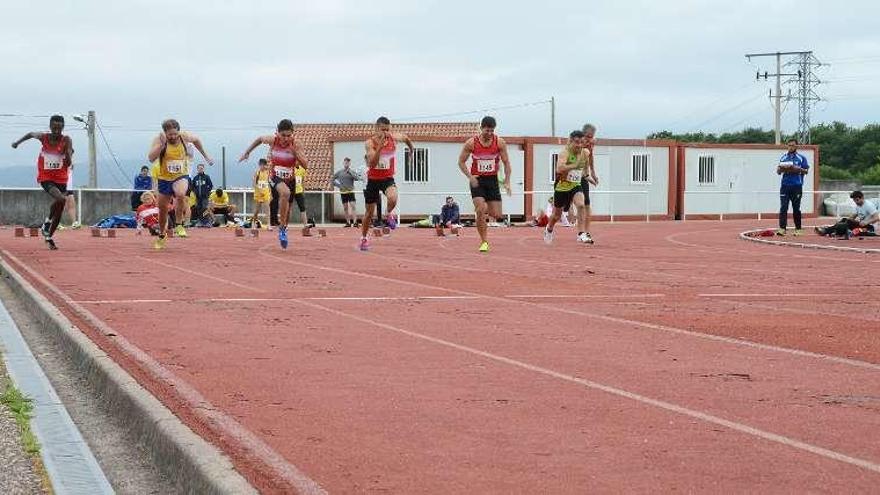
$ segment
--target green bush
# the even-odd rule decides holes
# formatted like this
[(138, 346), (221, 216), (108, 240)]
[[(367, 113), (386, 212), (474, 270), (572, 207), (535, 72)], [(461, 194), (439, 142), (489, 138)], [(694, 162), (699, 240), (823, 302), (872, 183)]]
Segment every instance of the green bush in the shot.
[(855, 178), (853, 174), (850, 171), (836, 167), (828, 165), (822, 165), (820, 168), (820, 176), (822, 179), (835, 180), (851, 180)]
[(880, 164), (877, 164), (860, 174), (860, 178), (863, 184), (870, 185), (880, 185)]

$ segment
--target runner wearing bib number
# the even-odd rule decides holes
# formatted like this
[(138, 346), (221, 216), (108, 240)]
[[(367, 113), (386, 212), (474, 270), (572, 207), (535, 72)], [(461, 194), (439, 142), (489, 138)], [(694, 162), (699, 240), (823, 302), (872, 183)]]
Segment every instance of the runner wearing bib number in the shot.
[(11, 144), (14, 149), (23, 142), (30, 139), (36, 139), (40, 141), (42, 146), (37, 162), (37, 181), (52, 199), (49, 215), (43, 223), (41, 232), (48, 247), (52, 250), (57, 249), (53, 236), (60, 222), (65, 207), (67, 186), (71, 167), (73, 150), (72, 141), (69, 136), (63, 135), (64, 119), (61, 115), (53, 115), (50, 119), (49, 125), (50, 133), (34, 132), (29, 133)]
[(307, 159), (304, 154), (301, 146), (294, 138), (294, 127), (292, 121), (288, 119), (284, 119), (278, 122), (276, 135), (258, 136), (239, 159), (240, 163), (248, 160), (250, 153), (262, 144), (270, 146), (268, 161), (271, 168), (270, 180), (273, 188), (278, 197), (279, 210), (278, 214), (279, 228), (278, 237), (280, 246), (285, 250), (288, 246), (289, 241), (287, 229), (290, 209), (297, 183), (296, 179), (295, 170), (298, 165), (307, 169)]
[[(474, 206), (477, 228), (481, 241), (478, 252), (488, 252), (489, 248), (488, 237), (488, 225), (487, 216), (499, 219), (502, 215), (502, 199), (498, 179), (499, 163), (503, 162), (505, 168), (504, 185), (507, 195), (511, 195), (510, 177), (511, 171), (506, 143), (503, 139), (495, 135), (496, 121), (494, 117), (487, 116), (482, 119), (480, 126), (481, 133), (467, 140), (464, 145), (460, 154), (458, 164), (461, 171), (468, 179)], [(470, 157), (471, 163), (468, 169), (467, 162)]]
[[(581, 182), (585, 172), (589, 172), (589, 164), (590, 156), (589, 151), (584, 145), (584, 132), (577, 130), (570, 134), (569, 142), (563, 150), (558, 155), (556, 166), (556, 180), (554, 188), (554, 211), (544, 231), (544, 239), (547, 244), (552, 243), (554, 234), (553, 229), (561, 217), (564, 210), (568, 209), (573, 203), (579, 211), (583, 211), (585, 205)], [(586, 215), (580, 214), (577, 219), (578, 229), (577, 242), (592, 244), (592, 239), (585, 230), (584, 223)]]
[(381, 193), (385, 194), (387, 201), (387, 213), (386, 217), (389, 227), (393, 229), (397, 227), (397, 220), (394, 211), (397, 201), (397, 188), (394, 180), (396, 161), (396, 141), (402, 141), (407, 145), (412, 156), (414, 149), (412, 142), (405, 134), (391, 132), (390, 120), (386, 117), (380, 117), (376, 122), (374, 134), (365, 143), (368, 170), (367, 175), (367, 183), (364, 192), (366, 206), (361, 228), (361, 239), (359, 245), (360, 250), (365, 251), (369, 250), (369, 241), (367, 235), (378, 204), (381, 202)]
[(271, 189), (271, 174), (267, 159), (259, 159), (260, 168), (255, 172), (253, 180), (254, 190), (253, 198), (254, 204), (254, 212), (250, 221), (252, 233), (256, 231), (259, 227), (259, 214), (265, 210), (266, 214), (267, 222), (264, 226), (269, 227), (269, 204), (272, 198)]
[(207, 161), (209, 165), (213, 165), (213, 161), (204, 150), (202, 143), (198, 136), (180, 130), (180, 125), (175, 119), (169, 119), (161, 123), (162, 132), (153, 141), (147, 158), (152, 162), (158, 161), (158, 169), (156, 173), (158, 198), (160, 234), (153, 243), (154, 249), (164, 249), (169, 228), (169, 212), (173, 201), (175, 228), (175, 236), (183, 238), (188, 237), (184, 226), (189, 210), (187, 196), (190, 189), (189, 164), (191, 160), (188, 144), (191, 143)]

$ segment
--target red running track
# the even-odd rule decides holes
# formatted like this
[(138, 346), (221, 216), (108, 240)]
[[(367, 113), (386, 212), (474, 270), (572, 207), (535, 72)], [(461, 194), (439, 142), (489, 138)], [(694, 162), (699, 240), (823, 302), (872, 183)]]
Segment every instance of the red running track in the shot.
[(423, 493), (685, 491), (742, 492), (872, 492), (880, 485), (880, 296), (880, 256), (760, 245), (739, 240), (738, 232), (763, 225), (752, 221), (597, 225), (595, 246), (577, 245), (570, 229), (560, 229), (554, 246), (543, 245), (538, 228), (492, 229), (492, 253), (479, 255), (474, 230), (459, 238), (437, 239), (430, 230), (403, 229), (374, 242), (371, 253), (355, 252), (356, 232), (332, 228), (327, 238), (294, 238), (291, 249), (283, 253), (270, 237), (240, 240), (227, 231), (195, 231), (190, 239), (172, 239), (165, 252), (152, 252), (147, 239), (123, 231), (117, 239), (92, 239), (85, 231), (58, 235), (59, 251), (49, 253), (38, 240), (0, 235), (1, 255), (198, 433), (222, 448), (250, 481), (265, 492), (309, 490), (309, 480), (330, 492)]

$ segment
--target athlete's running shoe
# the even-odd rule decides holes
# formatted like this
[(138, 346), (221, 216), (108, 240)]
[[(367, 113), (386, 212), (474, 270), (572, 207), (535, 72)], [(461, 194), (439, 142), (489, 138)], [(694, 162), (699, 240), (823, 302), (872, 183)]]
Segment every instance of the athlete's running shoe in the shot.
[(56, 250), (58, 249), (54, 241), (51, 237), (46, 237), (45, 241), (47, 245), (50, 250)]
[(397, 218), (396, 214), (390, 213), (389, 213), (386, 218), (386, 222), (388, 227), (392, 230), (396, 229), (398, 225)]
[(481, 243), (479, 248), (479, 252), (488, 252), (489, 250), (489, 243), (486, 241), (485, 241)]
[(174, 235), (181, 238), (185, 238), (189, 236), (188, 235), (183, 225), (181, 224), (180, 224), (175, 227)]
[(51, 223), (47, 218), (41, 226), (41, 233), (43, 237), (47, 239), (50, 238), (50, 233)]
[(80, 222), (78, 221), (74, 221), (71, 225), (71, 227), (70, 228), (75, 230), (76, 229), (80, 229), (82, 226)]
[(278, 238), (282, 249), (287, 249), (288, 245), (288, 234), (286, 226), (280, 226), (278, 233)]
[(793, 235), (796, 237), (802, 236), (803, 234), (803, 230), (801, 229), (796, 229)]
[(594, 244), (594, 241), (591, 236), (589, 232), (583, 232), (580, 237), (579, 235), (579, 240), (584, 243), (587, 244)]
[(543, 238), (545, 243), (549, 245), (553, 242), (553, 238), (554, 234), (552, 231), (550, 231), (545, 227), (543, 234)]
[(786, 229), (781, 228), (776, 230), (776, 235), (779, 236), (785, 236), (787, 232), (786, 233)]
[(153, 245), (154, 249), (159, 250), (165, 249), (166, 245), (167, 239), (166, 235), (162, 234), (161, 234), (154, 240)]
[(368, 251), (369, 249), (370, 244), (368, 238), (364, 237), (363, 236), (359, 243), (359, 247), (358, 245), (360, 251)]

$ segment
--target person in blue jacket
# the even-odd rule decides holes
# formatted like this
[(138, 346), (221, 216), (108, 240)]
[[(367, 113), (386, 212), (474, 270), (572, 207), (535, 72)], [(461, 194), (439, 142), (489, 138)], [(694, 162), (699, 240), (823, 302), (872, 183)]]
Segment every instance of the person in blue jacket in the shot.
[(143, 192), (151, 189), (152, 182), (151, 181), (150, 170), (148, 166), (142, 166), (138, 175), (134, 177), (133, 191), (130, 200), (132, 211), (136, 211), (141, 204), (141, 196)]
[(787, 224), (788, 206), (791, 202), (795, 226), (794, 236), (802, 235), (802, 216), (800, 207), (803, 190), (803, 180), (810, 167), (805, 156), (797, 152), (798, 141), (792, 138), (787, 142), (788, 152), (780, 158), (776, 171), (778, 175), (782, 175), (780, 193), (779, 228), (776, 233), (781, 236), (787, 235)]

